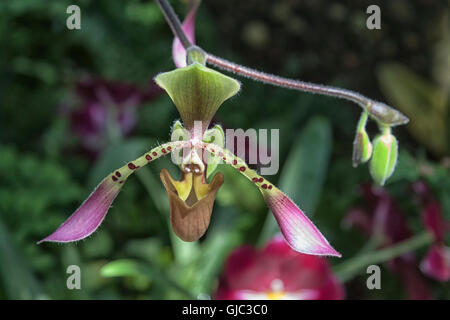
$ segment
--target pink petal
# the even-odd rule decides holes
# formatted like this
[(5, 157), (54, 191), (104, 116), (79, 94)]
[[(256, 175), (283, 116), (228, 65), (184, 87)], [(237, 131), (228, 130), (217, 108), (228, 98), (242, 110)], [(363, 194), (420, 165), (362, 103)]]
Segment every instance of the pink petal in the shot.
[(285, 299), (342, 299), (346, 296), (344, 288), (334, 275), (326, 259), (315, 255), (303, 254), (292, 250), (281, 235), (277, 235), (266, 244), (265, 248), (260, 251), (248, 246), (244, 246), (237, 249), (228, 257), (225, 270), (221, 278), (214, 299), (229, 300), (243, 300), (276, 298)]
[(341, 254), (331, 247), (326, 239), (314, 225), (298, 207), (285, 195), (279, 190), (275, 188), (272, 190), (264, 190), (263, 193), (264, 198), (267, 204), (273, 213), (286, 240), (291, 247), (296, 251), (308, 254), (321, 255), (325, 255), (341, 257)]
[(294, 257), (298, 256), (298, 253), (292, 250), (289, 245), (288, 246), (286, 242), (281, 234), (277, 234), (267, 243), (263, 250), (262, 255), (268, 256), (271, 260), (275, 257), (280, 258), (285, 258)]
[[(304, 289), (297, 292), (285, 292), (276, 299), (285, 300), (318, 300), (319, 293), (313, 289)], [(234, 292), (234, 300), (269, 300), (273, 299), (268, 292), (260, 292), (249, 290), (238, 290)]]
[(432, 202), (424, 209), (422, 216), (423, 222), (426, 228), (431, 232), (432, 232), (436, 240), (439, 241), (443, 240), (445, 232), (445, 222), (443, 218), (440, 204), (436, 202)]
[(113, 180), (110, 175), (100, 183), (89, 197), (54, 233), (38, 242), (38, 244), (42, 242), (66, 242), (77, 241), (87, 237), (93, 233), (99, 226), (103, 220), (114, 199), (120, 191), (123, 185)]
[[(187, 37), (191, 42), (191, 43), (195, 44), (195, 18), (198, 7), (200, 1), (193, 1), (197, 2), (193, 4), (191, 8), (182, 25), (182, 27)], [(177, 68), (186, 67), (186, 51), (181, 43), (177, 37), (173, 40), (172, 50), (172, 54), (174, 62)]]
[(310, 290), (316, 295), (307, 297), (304, 299), (331, 300), (339, 300), (345, 298), (345, 291), (343, 286), (333, 273), (326, 259), (313, 255), (299, 253), (291, 249), (281, 235), (277, 235), (268, 243), (262, 252), (262, 256), (264, 256), (268, 259), (273, 260), (277, 259), (283, 261), (280, 265), (280, 273), (278, 278), (284, 282), (286, 292), (304, 292)]
[(439, 281), (450, 281), (450, 248), (443, 245), (438, 244), (431, 247), (425, 258), (422, 262), (420, 266), (421, 270), (427, 275)]

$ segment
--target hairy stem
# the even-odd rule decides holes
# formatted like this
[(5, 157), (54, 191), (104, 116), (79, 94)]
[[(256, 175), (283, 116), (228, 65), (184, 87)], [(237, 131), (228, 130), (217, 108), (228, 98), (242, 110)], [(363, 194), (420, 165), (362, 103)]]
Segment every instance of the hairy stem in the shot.
[[(374, 119), (378, 122), (390, 126), (400, 125), (408, 123), (409, 119), (401, 113), (393, 108), (383, 103), (371, 99), (359, 93), (350, 90), (329, 86), (311, 83), (293, 79), (286, 78), (256, 70), (234, 63), (206, 52), (206, 62), (217, 67), (254, 80), (280, 87), (292, 89), (300, 91), (325, 95), (343, 99), (356, 103)], [(175, 37), (179, 38), (183, 46), (186, 50), (194, 45), (188, 39), (182, 28), (180, 20), (167, 0), (156, 0), (162, 11)]]
[(348, 90), (317, 84), (282, 77), (270, 74), (236, 64), (219, 57), (209, 54), (208, 53), (207, 62), (220, 68), (246, 77), (277, 86), (302, 91), (321, 94), (346, 99), (358, 104), (364, 109), (371, 101), (370, 99), (358, 93)]

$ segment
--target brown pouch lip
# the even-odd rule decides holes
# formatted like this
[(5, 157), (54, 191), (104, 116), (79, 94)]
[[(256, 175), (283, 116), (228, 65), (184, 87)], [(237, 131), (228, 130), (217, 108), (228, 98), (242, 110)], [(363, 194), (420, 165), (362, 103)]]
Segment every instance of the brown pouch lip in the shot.
[(216, 194), (218, 190), (224, 182), (224, 177), (222, 173), (215, 174), (209, 185), (210, 186), (210, 190), (206, 196), (191, 206), (188, 206), (184, 201), (179, 198), (175, 188), (172, 184), (170, 174), (166, 169), (162, 169), (160, 175), (161, 180), (168, 194), (170, 207), (170, 219), (172, 227), (176, 235), (185, 241), (190, 242), (198, 240), (206, 231), (209, 225)]

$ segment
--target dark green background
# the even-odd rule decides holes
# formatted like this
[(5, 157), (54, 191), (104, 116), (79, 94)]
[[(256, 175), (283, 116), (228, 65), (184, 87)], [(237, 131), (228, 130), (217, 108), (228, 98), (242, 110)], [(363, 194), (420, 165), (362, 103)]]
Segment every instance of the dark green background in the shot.
[[(234, 172), (222, 167), (226, 181), (218, 195), (209, 232), (196, 246), (173, 242), (166, 223), (168, 203), (157, 174), (162, 167), (174, 169), (168, 160), (162, 160), (131, 179), (118, 197), (101, 228), (91, 237), (75, 244), (34, 244), (53, 231), (85, 198), (104, 175), (159, 141), (168, 140), (171, 123), (179, 117), (169, 98), (164, 95), (138, 108), (138, 125), (127, 140), (108, 147), (96, 163), (74, 151), (80, 140), (70, 132), (67, 119), (60, 112), (61, 105), (71, 99), (75, 81), (86, 74), (144, 86), (156, 73), (172, 69), (171, 49), (172, 35), (154, 1), (59, 0), (43, 1), (14, 0), (0, 2), (0, 299), (150, 298), (155, 299), (184, 298), (213, 293), (226, 255), (242, 243), (261, 244), (271, 235), (271, 229), (263, 227), (268, 212), (257, 190)], [(231, 60), (282, 75), (349, 88), (393, 105), (411, 118), (411, 125), (393, 130), (400, 143), (400, 158), (397, 170), (386, 186), (406, 214), (411, 228), (418, 232), (423, 230), (420, 220), (420, 209), (411, 198), (410, 183), (421, 178), (429, 183), (446, 216), (450, 218), (448, 138), (449, 56), (448, 2), (435, 0), (357, 1), (205, 0), (199, 11), (197, 21), (197, 41), (206, 50)], [(360, 109), (356, 105), (330, 98), (271, 87), (240, 78), (243, 84), (241, 93), (221, 107), (214, 120), (229, 128), (280, 128), (280, 174), (269, 178), (291, 196), (308, 212), (328, 239), (343, 255), (342, 259), (329, 259), (333, 266), (352, 258), (368, 240), (356, 230), (343, 230), (341, 221), (350, 207), (362, 202), (357, 186), (371, 181), (367, 166), (351, 167), (352, 142)], [(372, 292), (365, 288), (365, 269), (346, 283), (347, 298), (401, 299), (406, 297), (401, 281), (383, 267), (382, 290)], [(382, 11), (382, 30), (369, 31), (365, 26), (365, 10), (369, 4), (378, 4)], [(82, 268), (82, 290), (69, 291), (66, 287), (66, 267), (74, 263)], [(71, 4), (79, 5), (82, 12), (82, 30), (69, 31), (66, 27), (66, 7)], [(427, 279), (435, 298), (450, 298), (448, 285)], [(178, 13), (185, 15), (185, 5), (180, 1), (172, 1)], [(368, 129), (372, 136), (378, 131), (372, 123)], [(422, 258), (426, 247), (416, 253)]]

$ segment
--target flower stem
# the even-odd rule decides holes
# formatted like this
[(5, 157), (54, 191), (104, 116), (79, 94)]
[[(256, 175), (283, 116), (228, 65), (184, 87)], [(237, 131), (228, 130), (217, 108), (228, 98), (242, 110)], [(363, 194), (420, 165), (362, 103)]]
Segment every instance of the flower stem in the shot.
[(428, 232), (423, 232), (423, 233), (389, 247), (373, 252), (363, 254), (341, 263), (335, 266), (334, 270), (339, 279), (343, 282), (349, 281), (360, 273), (362, 269), (374, 264), (379, 264), (385, 262), (409, 252), (410, 252), (429, 244), (433, 241), (432, 235)]
[[(206, 62), (217, 67), (236, 74), (258, 81), (280, 87), (306, 92), (325, 95), (343, 99), (356, 103), (364, 110), (368, 112), (377, 122), (392, 126), (399, 125), (408, 123), (409, 119), (401, 113), (393, 108), (383, 103), (371, 99), (359, 93), (350, 90), (292, 79), (282, 77), (270, 74), (243, 66), (229, 61), (206, 52)], [(186, 50), (194, 45), (188, 39), (182, 28), (180, 20), (167, 0), (156, 0), (168, 23), (175, 37), (179, 38), (183, 46)]]
[(173, 33), (180, 41), (183, 46), (186, 50), (193, 45), (192, 44), (187, 37), (183, 29), (180, 21), (178, 17), (174, 11), (171, 5), (165, 0), (156, 0), (161, 10), (164, 15), (167, 22)]

